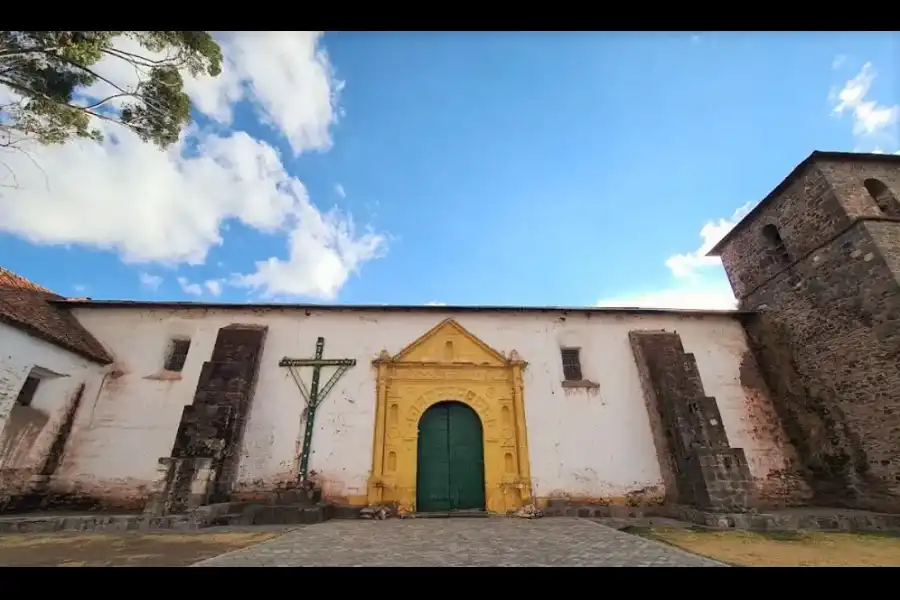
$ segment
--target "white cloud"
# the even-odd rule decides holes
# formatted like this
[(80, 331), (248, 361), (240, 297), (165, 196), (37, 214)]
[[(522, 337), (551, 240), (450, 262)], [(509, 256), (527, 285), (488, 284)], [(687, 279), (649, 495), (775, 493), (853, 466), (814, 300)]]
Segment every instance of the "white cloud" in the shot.
[(837, 55), (834, 59), (832, 63), (832, 69), (836, 70), (841, 68), (845, 63), (847, 59), (846, 55)]
[(727, 234), (752, 208), (752, 203), (747, 203), (737, 209), (730, 218), (707, 222), (700, 230), (700, 235), (702, 242), (698, 249), (691, 253), (673, 255), (666, 260), (665, 264), (676, 278), (689, 278), (698, 274), (698, 270), (721, 266), (721, 262), (718, 258), (706, 256), (713, 246)]
[(204, 282), (204, 285), (207, 289), (212, 295), (217, 297), (221, 295), (222, 291), (222, 283), (218, 280), (208, 280)]
[(202, 288), (199, 284), (195, 283), (191, 283), (187, 278), (183, 277), (178, 277), (177, 280), (178, 283), (183, 292), (190, 295), (199, 296), (203, 294)]
[(163, 277), (157, 276), (142, 272), (139, 276), (139, 279), (142, 287), (153, 291), (157, 290), (164, 281)]
[(81, 293), (86, 291), (88, 287), (89, 286), (87, 286), (83, 284), (75, 284), (73, 287), (74, 291)]
[[(275, 147), (240, 130), (222, 134), (191, 127), (177, 144), (165, 152), (141, 142), (128, 131), (106, 122), (99, 123), (107, 138), (102, 144), (79, 141), (62, 146), (30, 148), (28, 154), (6, 150), (0, 159), (14, 171), (19, 184), (13, 188), (0, 188), (0, 230), (39, 244), (72, 244), (115, 251), (128, 263), (203, 264), (211, 248), (223, 244), (222, 231), (231, 219), (264, 233), (283, 236), (287, 243), (286, 258), (260, 256), (255, 272), (232, 274), (227, 283), (252, 288), (266, 295), (302, 295), (333, 299), (351, 274), (365, 262), (384, 255), (387, 237), (365, 227), (358, 231), (351, 215), (334, 210), (322, 213), (312, 203), (302, 182), (287, 172)], [(186, 87), (197, 107), (213, 119), (229, 125), (235, 101), (247, 100), (263, 120), (281, 132), (296, 152), (327, 149), (331, 146), (330, 128), (339, 114), (335, 98), (342, 85), (334, 80), (328, 58), (318, 44), (321, 34), (297, 32), (224, 33), (221, 37), (226, 63), (221, 78), (186, 81)], [(97, 69), (120, 82), (135, 76), (120, 64), (102, 63)], [(97, 85), (88, 95), (100, 97), (106, 92)]]
[(731, 310), (737, 308), (737, 302), (727, 281), (723, 277), (712, 282), (697, 286), (674, 287), (653, 292), (646, 293), (601, 300), (596, 303), (597, 307), (626, 307), (649, 308), (692, 309), (719, 310)]
[(877, 75), (873, 65), (867, 62), (856, 76), (845, 82), (841, 89), (830, 93), (830, 99), (833, 104), (833, 114), (838, 117), (848, 112), (852, 117), (852, 131), (858, 142), (858, 150), (868, 151), (885, 146), (893, 147), (897, 146), (897, 122), (900, 115), (900, 105), (885, 105), (868, 98), (869, 93)]
[[(214, 35), (222, 48), (224, 58), (221, 74), (215, 78), (203, 75), (196, 79), (186, 78), (185, 87), (196, 107), (208, 117), (226, 125), (232, 124), (235, 104), (245, 100), (251, 103), (261, 121), (285, 136), (296, 154), (309, 150), (327, 150), (332, 144), (330, 128), (337, 120), (340, 111), (338, 102), (343, 83), (335, 79), (327, 54), (320, 45), (322, 32), (219, 32)], [(116, 59), (108, 59), (97, 64), (93, 70), (125, 89), (133, 89), (147, 70)], [(114, 43), (120, 50), (154, 58), (163, 58), (164, 54), (150, 54), (135, 41), (121, 36)], [(101, 80), (85, 92), (87, 96), (99, 99), (115, 94), (117, 90)], [(114, 105), (128, 102), (127, 97), (109, 102)]]
[(730, 218), (707, 222), (700, 230), (701, 245), (694, 252), (670, 256), (665, 262), (674, 280), (674, 286), (653, 291), (599, 300), (596, 306), (615, 307), (623, 307), (691, 309), (736, 309), (737, 303), (729, 283), (723, 273), (720, 259), (706, 256), (710, 249), (730, 231), (752, 208), (752, 203), (747, 203), (737, 209)]
[(346, 197), (346, 193), (344, 187), (340, 184), (336, 184), (335, 187), (335, 192), (340, 198), (344, 198)]
[(240, 99), (248, 99), (253, 103), (261, 119), (285, 135), (296, 154), (308, 149), (325, 150), (331, 147), (330, 126), (335, 123), (340, 113), (338, 98), (344, 83), (335, 79), (328, 56), (319, 43), (323, 32), (235, 32), (216, 34), (226, 58), (222, 73), (217, 79), (205, 78), (186, 85), (201, 112), (223, 123), (230, 123), (233, 117), (231, 107)]
[(430, 301), (432, 302), (428, 302), (424, 305), (429, 306), (446, 306), (446, 303), (442, 302)]
[(232, 285), (252, 288), (260, 291), (267, 296), (287, 296), (302, 295), (317, 296), (328, 299), (334, 298), (349, 276), (364, 262), (383, 256), (386, 238), (368, 229), (363, 233), (357, 233), (353, 219), (336, 208), (323, 214), (307, 203), (299, 208), (296, 217), (303, 226), (294, 229), (288, 236), (289, 254), (288, 259), (284, 260), (273, 257), (256, 263), (256, 272), (249, 275), (236, 275), (231, 281)]

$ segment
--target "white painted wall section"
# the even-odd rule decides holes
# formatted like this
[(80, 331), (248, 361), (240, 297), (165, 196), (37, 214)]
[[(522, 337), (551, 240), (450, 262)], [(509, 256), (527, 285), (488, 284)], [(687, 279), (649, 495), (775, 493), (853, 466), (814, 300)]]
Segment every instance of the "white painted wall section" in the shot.
[[(325, 358), (355, 358), (358, 362), (343, 377), (317, 412), (310, 467), (321, 474), (330, 496), (363, 496), (371, 467), (376, 377), (371, 362), (383, 348), (394, 354), (449, 316), (494, 348), (507, 354), (514, 349), (529, 363), (525, 373), (525, 405), (534, 493), (538, 496), (558, 494), (589, 498), (609, 498), (662, 484), (636, 365), (628, 341), (629, 330), (666, 330), (679, 332), (687, 352), (695, 353), (708, 395), (717, 397), (730, 443), (746, 450), (754, 476), (761, 477), (784, 464), (782, 452), (772, 438), (754, 431), (752, 402), (768, 402), (768, 398), (750, 398), (740, 381), (740, 364), (747, 350), (743, 329), (729, 316), (692, 317), (619, 313), (501, 313), (311, 310), (284, 308), (217, 309), (213, 308), (148, 309), (150, 308), (75, 308), (76, 317), (113, 353), (122, 376), (108, 381), (99, 395), (88, 403), (78, 421), (65, 467), (67, 477), (80, 481), (111, 482), (133, 489), (153, 480), (158, 458), (170, 454), (184, 404), (191, 404), (202, 364), (210, 356), (219, 328), (238, 323), (269, 326), (258, 381), (245, 434), (238, 489), (264, 489), (295, 478), (295, 462), (302, 433), (303, 399), (287, 369), (277, 366), (283, 356), (312, 358), (317, 336), (325, 336)], [(580, 346), (584, 377), (600, 384), (599, 390), (563, 390), (560, 346)], [(157, 380), (170, 338), (190, 336), (191, 350), (179, 380)], [(309, 387), (312, 369), (301, 369), (301, 376)], [(323, 369), (323, 384), (333, 370)]]
[[(0, 324), (0, 433), (0, 470), (24, 470), (35, 467), (49, 447), (66, 406), (82, 383), (96, 385), (102, 367), (66, 350), (5, 324)], [(18, 407), (14, 410), (27, 414), (13, 414), (16, 427), (15, 431), (8, 427), (17, 397), (27, 377), (35, 369), (39, 369), (40, 381), (29, 409), (21, 411)]]

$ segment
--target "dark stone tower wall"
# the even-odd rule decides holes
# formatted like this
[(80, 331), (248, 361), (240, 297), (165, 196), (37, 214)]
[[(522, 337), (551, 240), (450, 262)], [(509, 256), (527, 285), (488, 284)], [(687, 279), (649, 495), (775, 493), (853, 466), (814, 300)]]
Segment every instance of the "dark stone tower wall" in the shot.
[[(900, 222), (882, 197), (876, 200), (866, 188), (866, 180), (877, 179), (900, 199), (900, 157), (819, 153), (804, 163), (721, 243), (719, 251), (741, 308), (758, 313), (746, 319), (745, 327), (773, 396), (773, 402), (802, 463), (802, 467), (818, 503), (900, 513), (900, 241)], [(781, 247), (762, 228), (773, 224), (780, 235)]]

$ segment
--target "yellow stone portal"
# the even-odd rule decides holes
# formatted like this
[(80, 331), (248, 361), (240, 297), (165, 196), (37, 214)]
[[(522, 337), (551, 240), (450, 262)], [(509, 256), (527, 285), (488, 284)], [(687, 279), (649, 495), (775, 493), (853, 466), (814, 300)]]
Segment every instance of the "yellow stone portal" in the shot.
[(420, 416), (433, 404), (447, 400), (463, 402), (476, 411), (482, 421), (484, 440), (484, 461), (486, 510), (493, 513), (506, 513), (531, 502), (531, 484), (524, 409), (522, 372), (526, 365), (513, 349), (508, 358), (488, 346), (453, 320), (449, 319), (442, 322), (393, 357), (384, 349), (373, 363), (377, 369), (377, 397), (372, 474), (368, 486), (369, 505), (395, 503), (404, 511), (415, 511), (416, 490), (418, 427)]

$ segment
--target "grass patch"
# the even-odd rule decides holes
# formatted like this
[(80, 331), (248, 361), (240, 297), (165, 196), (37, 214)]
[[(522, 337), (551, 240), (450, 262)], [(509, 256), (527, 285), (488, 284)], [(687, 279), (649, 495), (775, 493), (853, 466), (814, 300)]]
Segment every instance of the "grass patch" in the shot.
[(670, 544), (699, 555), (730, 564), (744, 566), (900, 566), (900, 536), (876, 533), (850, 533), (803, 531), (784, 531), (762, 532), (740, 531), (703, 531), (694, 529), (652, 528), (630, 528), (629, 533)]

